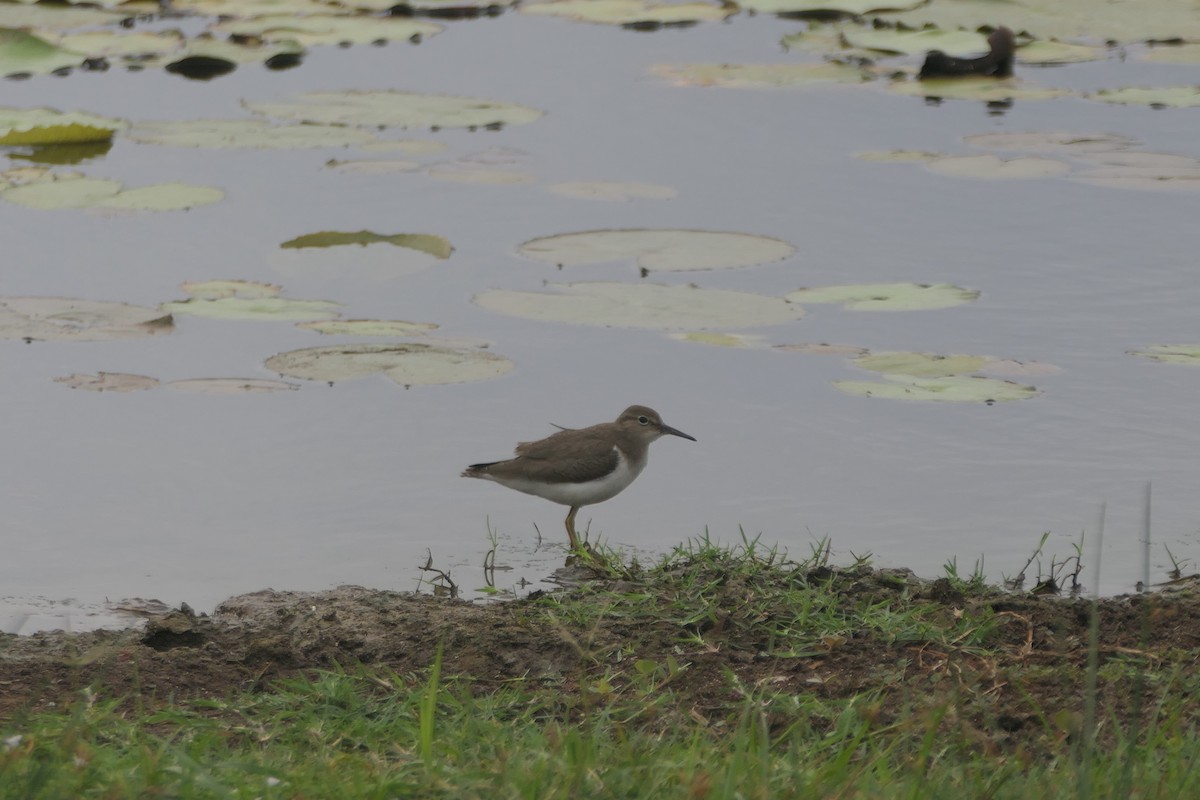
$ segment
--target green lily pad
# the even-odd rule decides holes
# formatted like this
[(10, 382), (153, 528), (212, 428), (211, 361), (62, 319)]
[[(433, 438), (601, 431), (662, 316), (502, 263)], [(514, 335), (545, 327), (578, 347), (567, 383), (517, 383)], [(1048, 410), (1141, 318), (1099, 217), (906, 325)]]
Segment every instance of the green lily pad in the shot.
[(825, 355), (858, 357), (868, 353), (868, 349), (857, 346), (822, 343), (796, 343), (775, 345), (772, 349), (778, 352), (791, 352), (815, 355)]
[(902, 149), (889, 151), (862, 151), (853, 154), (855, 158), (868, 161), (895, 163), (927, 162), (944, 156), (927, 151), (907, 150)]
[(71, 388), (92, 391), (126, 392), (152, 389), (159, 385), (159, 381), (152, 377), (126, 373), (99, 372), (95, 375), (74, 374), (55, 378), (55, 382), (64, 384)]
[(860, 368), (892, 375), (900, 375), (917, 378), (940, 377), (969, 374), (976, 372), (989, 360), (983, 356), (961, 355), (940, 356), (936, 354), (913, 352), (885, 352), (865, 355), (855, 359), (851, 362)]
[(85, 58), (82, 54), (60, 48), (40, 37), (19, 29), (0, 27), (0, 75), (29, 74), (44, 74), (80, 65)]
[(126, 58), (135, 57), (143, 59), (181, 52), (188, 40), (180, 30), (150, 31), (108, 29), (66, 34), (58, 37), (55, 43), (62, 48), (94, 58)]
[(459, 163), (433, 164), (425, 170), (430, 177), (442, 180), (478, 185), (522, 185), (536, 182), (536, 177), (532, 174)]
[(1040, 87), (1024, 83), (1014, 78), (1004, 79), (973, 77), (965, 77), (893, 81), (886, 86), (892, 92), (907, 96), (943, 99), (958, 99), (985, 102), (1002, 102), (1016, 100), (1045, 100), (1071, 95), (1071, 90)]
[(217, 319), (244, 320), (293, 321), (323, 319), (330, 319), (339, 316), (341, 304), (331, 301), (297, 300), (275, 297), (248, 297), (228, 296), (209, 299), (194, 297), (187, 300), (163, 303), (160, 308), (171, 313)]
[(173, 327), (172, 316), (163, 310), (120, 303), (55, 297), (0, 297), (0, 338), (13, 339), (56, 341), (103, 341), (136, 338), (170, 333)]
[(300, 236), (281, 243), (280, 248), (287, 249), (321, 248), (351, 245), (365, 246), (378, 243), (384, 243), (419, 251), (441, 259), (449, 258), (454, 249), (448, 240), (440, 236), (428, 234), (405, 234), (381, 235), (369, 231), (364, 230), (355, 232), (343, 232), (327, 231)]
[(73, 180), (44, 181), (11, 188), (0, 193), (5, 200), (29, 207), (46, 210), (69, 208), (98, 208), (148, 211), (167, 211), (184, 210), (217, 202), (224, 197), (224, 193), (216, 188), (177, 183), (158, 184), (123, 191), (121, 182), (108, 179), (80, 178)]
[(721, 21), (736, 12), (736, 7), (701, 2), (655, 3), (644, 0), (550, 0), (546, 2), (521, 3), (519, 11), (525, 14), (559, 16), (577, 21), (615, 25), (632, 25), (652, 23), (671, 25), (694, 23), (705, 21)]
[(988, 153), (987, 155), (947, 156), (924, 162), (927, 169), (938, 174), (954, 177), (991, 179), (1030, 179), (1054, 177), (1067, 173), (1070, 169), (1068, 164), (1052, 159), (1036, 157), (1025, 157), (1009, 159), (1002, 159)]
[(269, 393), (280, 391), (293, 391), (299, 389), (299, 385), (279, 380), (252, 378), (203, 378), (176, 380), (164, 384), (170, 389), (206, 394), (216, 394), (220, 395)]
[(327, 346), (290, 351), (273, 356), (265, 362), (267, 368), (286, 376), (311, 380), (334, 382), (354, 379), (381, 373), (404, 386), (457, 383), (491, 379), (507, 373), (516, 366), (511, 360), (482, 349), (440, 347), (422, 343), (396, 343), (392, 344), (360, 344)]
[(844, 26), (841, 30), (843, 39), (848, 46), (895, 55), (919, 55), (931, 50), (939, 50), (951, 56), (963, 56), (986, 53), (989, 49), (986, 36), (975, 31), (934, 29), (906, 30), (894, 28), (873, 28), (854, 26)]
[(375, 91), (323, 91), (303, 93), (290, 102), (260, 103), (244, 102), (245, 107), (258, 114), (313, 124), (349, 125), (372, 127), (419, 128), (476, 128), (530, 123), (542, 117), (544, 112), (524, 106), (496, 102), (478, 98), (427, 94), (399, 91), (379, 90)]
[(859, 396), (911, 401), (956, 402), (969, 402), (990, 404), (1031, 398), (1038, 393), (1036, 388), (998, 379), (969, 376), (955, 376), (923, 379), (897, 375), (886, 375), (884, 381), (835, 381), (834, 386), (845, 393)]
[(20, 108), (0, 106), (0, 146), (33, 145), (51, 145), (110, 141), (115, 133), (128, 127), (128, 123), (122, 120), (83, 112), (62, 112), (49, 108)]
[(302, 16), (283, 14), (256, 16), (243, 19), (230, 19), (213, 26), (212, 30), (219, 35), (238, 37), (252, 37), (268, 42), (295, 42), (302, 46), (353, 44), (369, 44), (381, 41), (396, 41), (417, 40), (435, 36), (443, 30), (442, 26), (434, 23), (398, 17), (317, 14)]
[(1200, 344), (1178, 344), (1176, 345), (1153, 345), (1139, 351), (1129, 351), (1131, 355), (1137, 356), (1165, 363), (1182, 364), (1194, 366), (1200, 366)]
[(329, 320), (298, 323), (297, 327), (329, 335), (346, 335), (392, 337), (404, 337), (421, 336), (440, 327), (434, 323), (424, 323), (399, 320), (382, 320), (353, 319), (349, 320)]
[(751, 234), (679, 229), (616, 229), (578, 232), (533, 239), (519, 246), (518, 251), (525, 256), (562, 267), (606, 263), (631, 259), (643, 271), (679, 271), (742, 267), (778, 261), (789, 257), (796, 251), (794, 246), (779, 239)]
[(210, 280), (197, 282), (185, 282), (180, 287), (191, 297), (197, 299), (211, 300), (229, 297), (256, 298), (275, 297), (281, 293), (282, 289), (279, 285), (241, 280)]
[(578, 181), (554, 184), (546, 187), (552, 193), (575, 198), (618, 202), (639, 199), (654, 199), (661, 200), (672, 199), (678, 195), (678, 191), (670, 187), (644, 183), (632, 182), (592, 181), (588, 182)]
[(1064, 152), (1070, 154), (1080, 154), (1120, 150), (1136, 144), (1136, 140), (1125, 136), (1106, 133), (1096, 134), (1092, 133), (1084, 134), (1062, 131), (1030, 131), (1024, 132), (976, 134), (965, 137), (964, 141), (971, 146), (997, 150), (1039, 152)]
[(879, 284), (853, 284), (801, 289), (784, 295), (791, 302), (839, 303), (849, 310), (870, 311), (927, 310), (952, 307), (970, 302), (978, 298), (980, 292), (948, 284), (883, 283)]
[(925, 4), (928, 0), (742, 0), (737, 4), (744, 9), (761, 13), (785, 14), (798, 16), (839, 14), (850, 16), (859, 16), (874, 12), (912, 9)]
[(537, 321), (560, 322), (613, 327), (664, 329), (727, 328), (767, 326), (796, 320), (803, 316), (803, 308), (781, 298), (727, 290), (703, 289), (688, 285), (672, 286), (644, 283), (635, 284), (591, 282), (568, 284), (547, 284), (548, 291), (492, 290), (476, 295), (472, 301), (488, 310)]
[(860, 83), (869, 79), (869, 75), (860, 67), (834, 62), (816, 63), (736, 64), (653, 64), (649, 71), (654, 75), (669, 81), (674, 85), (691, 87), (764, 88), (792, 87), (812, 84), (839, 83)]
[(312, 124), (278, 125), (259, 120), (193, 120), (189, 121), (159, 121), (139, 123), (127, 133), (127, 137), (139, 143), (188, 147), (232, 149), (297, 149), (323, 147), (344, 147), (369, 143), (375, 140), (374, 134), (365, 130), (340, 126)]
[(678, 332), (669, 334), (670, 338), (680, 341), (732, 348), (758, 348), (766, 346), (766, 341), (762, 336), (731, 333), (725, 333), (702, 331), (691, 331), (689, 332)]
[(1179, 86), (1177, 87), (1149, 88), (1137, 88), (1133, 87), (1111, 90), (1100, 90), (1084, 97), (1109, 103), (1120, 104), (1146, 105), (1157, 108), (1179, 108), (1200, 106), (1200, 86)]

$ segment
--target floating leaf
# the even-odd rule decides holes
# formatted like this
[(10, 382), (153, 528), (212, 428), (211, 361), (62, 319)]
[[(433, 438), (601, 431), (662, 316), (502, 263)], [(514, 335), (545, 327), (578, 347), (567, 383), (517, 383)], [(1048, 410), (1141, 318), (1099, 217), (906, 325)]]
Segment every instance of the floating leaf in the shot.
[(110, 141), (116, 131), (127, 129), (128, 123), (119, 119), (95, 115), (84, 112), (61, 112), (47, 107), (31, 108), (20, 108), (0, 106), (0, 145), (44, 145)]
[(250, 378), (205, 378), (201, 379), (187, 379), (168, 382), (165, 386), (177, 390), (207, 394), (216, 394), (221, 395), (255, 393), (267, 393), (281, 391), (293, 391), (299, 388), (299, 385), (278, 380)]
[(1054, 177), (1067, 173), (1070, 168), (1067, 164), (1056, 160), (1036, 157), (1025, 157), (1009, 159), (1000, 159), (992, 154), (963, 156), (946, 156), (925, 162), (926, 168), (938, 174), (954, 177), (994, 179), (1030, 179)]
[(29, 207), (45, 210), (69, 208), (102, 208), (153, 211), (183, 210), (216, 202), (225, 196), (220, 189), (177, 183), (159, 184), (123, 191), (121, 181), (80, 177), (76, 179), (56, 180), (44, 180), (7, 189), (0, 194), (5, 200)]
[(1200, 63), (1200, 43), (1185, 43), (1176, 45), (1155, 47), (1140, 56), (1141, 60), (1160, 63), (1185, 64), (1193, 64)]
[(929, 98), (973, 100), (983, 102), (1002, 102), (1016, 100), (1041, 100), (1052, 99), (1072, 94), (1070, 90), (1041, 87), (1025, 84), (1015, 79), (999, 79), (987, 77), (957, 77), (921, 80), (893, 81), (887, 87), (890, 91), (903, 95)]
[(627, 201), (635, 199), (672, 199), (678, 195), (678, 191), (670, 187), (644, 183), (596, 181), (588, 182), (579, 181), (554, 184), (546, 187), (550, 191), (556, 194), (576, 198), (609, 201)]
[(1104, 59), (1107, 55), (1107, 49), (1098, 46), (1075, 44), (1049, 40), (1036, 40), (1017, 47), (1016, 56), (1017, 63), (1029, 65), (1050, 65), (1080, 63)]
[(964, 141), (971, 146), (1001, 150), (1040, 152), (1066, 152), (1072, 154), (1098, 152), (1117, 150), (1136, 144), (1136, 140), (1122, 135), (1102, 133), (1098, 134), (1083, 134), (1061, 131), (1032, 131), (1030, 132), (996, 133), (976, 134), (965, 137)]
[(650, 67), (650, 72), (679, 86), (741, 88), (765, 88), (788, 87), (835, 82), (842, 83), (861, 83), (870, 77), (860, 68), (852, 65), (832, 62), (816, 63), (736, 64), (657, 64)]
[(662, 329), (765, 326), (796, 320), (803, 316), (803, 308), (781, 298), (726, 290), (703, 289), (692, 286), (670, 286), (646, 283), (632, 284), (595, 282), (568, 284), (548, 284), (549, 292), (493, 290), (474, 296), (473, 301), (483, 308), (527, 319), (604, 326)]
[(57, 341), (102, 341), (133, 338), (169, 333), (173, 326), (172, 315), (159, 309), (136, 306), (121, 303), (53, 297), (0, 297), (0, 338)]
[(1157, 191), (1200, 191), (1200, 168), (1167, 168), (1130, 166), (1128, 167), (1114, 167), (1080, 171), (1071, 176), (1072, 181), (1110, 188)]
[(533, 174), (485, 168), (485, 167), (451, 163), (434, 165), (427, 168), (426, 173), (431, 177), (461, 183), (480, 185), (518, 185), (534, 183), (537, 179)]
[(989, 359), (984, 364), (979, 371), (992, 375), (1004, 377), (1025, 377), (1054, 374), (1061, 372), (1061, 368), (1053, 364), (1041, 362), (1023, 362), (1010, 359)]
[(355, 244), (362, 246), (378, 243), (385, 243), (426, 253), (440, 259), (446, 259), (452, 254), (453, 248), (449, 241), (440, 236), (427, 234), (405, 234), (383, 235), (363, 230), (356, 232), (342, 232), (328, 231), (304, 235), (281, 243), (280, 248), (287, 249), (319, 248), (343, 246)]
[(229, 297), (257, 298), (272, 297), (278, 296), (282, 290), (281, 286), (273, 284), (240, 280), (210, 280), (199, 282), (185, 282), (180, 286), (190, 297), (208, 300)]
[(299, 16), (294, 13), (256, 16), (245, 19), (230, 19), (213, 26), (213, 31), (223, 36), (252, 37), (269, 42), (295, 42), (303, 46), (351, 44), (369, 44), (383, 40), (398, 41), (427, 38), (442, 32), (442, 26), (430, 22), (394, 17), (317, 14)]
[(656, 3), (645, 0), (550, 0), (546, 2), (523, 3), (519, 7), (519, 12), (527, 14), (561, 16), (577, 21), (615, 25), (629, 25), (648, 24), (673, 25), (722, 20), (736, 12), (736, 6), (724, 6), (702, 2)]
[(404, 386), (456, 383), (490, 379), (507, 373), (516, 365), (510, 360), (485, 350), (442, 347), (419, 343), (399, 343), (395, 344), (361, 344), (319, 347), (290, 351), (273, 356), (266, 361), (266, 368), (290, 377), (333, 382), (354, 379), (381, 373)]
[(885, 381), (835, 381), (834, 386), (845, 393), (860, 396), (913, 401), (994, 403), (1026, 399), (1038, 394), (1036, 388), (998, 379), (967, 376), (957, 376), (923, 379), (897, 375), (887, 375)]
[(765, 339), (760, 336), (731, 333), (724, 333), (701, 331), (670, 333), (669, 337), (681, 341), (733, 348), (756, 348), (765, 346)]
[(1200, 106), (1200, 86), (1179, 86), (1177, 87), (1149, 88), (1126, 88), (1111, 90), (1102, 90), (1084, 96), (1089, 98), (1109, 103), (1143, 105), (1159, 108), (1172, 107), (1176, 108)]
[(81, 65), (84, 59), (82, 54), (62, 49), (39, 37), (24, 31), (12, 28), (0, 27), (0, 75), (29, 74), (44, 74)]
[(224, 192), (214, 187), (196, 186), (177, 182), (173, 182), (123, 190), (96, 203), (96, 207), (146, 211), (168, 211), (185, 210), (218, 202), (224, 197)]
[(855, 158), (867, 161), (904, 163), (919, 162), (927, 162), (944, 156), (939, 154), (926, 151), (908, 150), (894, 150), (890, 151), (864, 151), (853, 154)]
[(180, 52), (186, 44), (186, 38), (180, 30), (146, 31), (108, 29), (61, 35), (55, 40), (58, 46), (92, 58), (110, 58), (135, 57), (143, 61), (150, 57), (160, 57), (166, 54)]
[(1179, 344), (1175, 345), (1153, 345), (1138, 351), (1128, 351), (1133, 355), (1165, 363), (1183, 364), (1195, 366), (1200, 366), (1200, 344)]
[(129, 138), (140, 143), (174, 146), (232, 149), (295, 149), (325, 147), (342, 147), (374, 142), (374, 133), (360, 129), (341, 126), (312, 124), (277, 125), (261, 120), (194, 120), (190, 121), (160, 121), (139, 123), (125, 135)]
[(751, 234), (678, 229), (616, 229), (579, 232), (532, 239), (517, 248), (522, 255), (560, 266), (571, 266), (602, 263), (632, 259), (640, 269), (648, 271), (700, 270), (749, 266), (781, 260), (795, 253), (794, 246), (779, 239)]
[(154, 388), (160, 384), (158, 380), (152, 377), (125, 373), (99, 372), (95, 375), (76, 374), (55, 378), (55, 382), (62, 383), (74, 389), (81, 389), (100, 392), (104, 391), (123, 392), (137, 391)]
[(872, 28), (847, 26), (842, 28), (842, 38), (848, 46), (897, 55), (919, 55), (931, 50), (939, 50), (951, 56), (963, 56), (986, 53), (989, 49), (987, 39), (983, 34), (973, 31), (928, 28), (919, 30), (904, 30), (896, 28)]
[(275, 297), (234, 297), (212, 299), (192, 298), (188, 300), (163, 303), (162, 308), (170, 313), (218, 319), (289, 321), (323, 319), (338, 317), (341, 304), (329, 301), (297, 300)]
[(308, 123), (376, 127), (419, 128), (469, 128), (528, 123), (543, 117), (543, 112), (524, 106), (496, 102), (478, 98), (427, 94), (412, 92), (380, 90), (376, 91), (319, 91), (300, 94), (292, 102), (260, 103), (243, 103), (247, 108), (256, 113)]
[(925, 4), (926, 0), (742, 0), (737, 4), (742, 8), (760, 13), (771, 13), (801, 16), (805, 15), (822, 16), (833, 14), (840, 14), (850, 16), (858, 16), (877, 11), (897, 11), (915, 8)]
[(422, 335), (439, 327), (436, 323), (423, 323), (398, 320), (381, 320), (354, 319), (350, 320), (329, 320), (298, 323), (297, 327), (329, 335), (348, 335), (394, 337), (409, 337)]
[(782, 352), (792, 352), (816, 355), (850, 356), (855, 357), (867, 354), (867, 349), (862, 347), (847, 345), (840, 345), (825, 343), (797, 343), (793, 344), (776, 345), (773, 349)]
[(961, 375), (976, 372), (983, 366), (987, 359), (981, 356), (961, 355), (943, 356), (929, 353), (907, 352), (885, 352), (861, 356), (851, 361), (854, 365), (864, 369), (888, 374), (922, 378)]
[(413, 161), (394, 159), (359, 159), (357, 160), (331, 160), (326, 162), (325, 166), (344, 173), (363, 174), (383, 174), (397, 172), (415, 172), (421, 168), (421, 164)]
[(977, 290), (970, 290), (948, 284), (883, 283), (875, 284), (840, 285), (798, 290), (787, 294), (785, 298), (792, 302), (841, 303), (849, 310), (868, 311), (924, 310), (952, 307), (975, 300), (981, 293)]

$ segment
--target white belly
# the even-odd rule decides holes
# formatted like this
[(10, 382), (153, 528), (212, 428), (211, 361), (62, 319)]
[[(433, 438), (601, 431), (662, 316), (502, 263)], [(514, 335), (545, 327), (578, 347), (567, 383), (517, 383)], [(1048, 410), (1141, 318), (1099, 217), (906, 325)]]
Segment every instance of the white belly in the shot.
[(508, 478), (499, 482), (510, 488), (568, 506), (582, 506), (602, 502), (615, 496), (627, 487), (640, 473), (645, 461), (637, 467), (630, 464), (618, 450), (618, 462), (616, 468), (605, 477), (585, 483), (556, 483), (552, 484), (538, 483), (518, 478)]

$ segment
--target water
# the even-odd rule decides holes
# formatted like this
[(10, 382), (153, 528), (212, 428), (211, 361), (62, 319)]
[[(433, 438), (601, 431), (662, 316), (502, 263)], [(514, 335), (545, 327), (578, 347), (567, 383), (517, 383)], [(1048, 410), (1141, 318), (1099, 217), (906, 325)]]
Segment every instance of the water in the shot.
[[(1020, 103), (1001, 117), (970, 101), (935, 106), (885, 93), (879, 85), (769, 91), (673, 88), (646, 74), (653, 62), (792, 60), (774, 44), (800, 24), (766, 17), (647, 34), (512, 14), (457, 24), (421, 45), (315, 49), (301, 68), (279, 73), (248, 67), (206, 84), (155, 72), (88, 74), (5, 83), (6, 103), (77, 109), (133, 119), (243, 118), (238, 100), (275, 100), (303, 90), (392, 88), (487, 97), (546, 109), (544, 120), (495, 132), (411, 132), (449, 145), (426, 164), (503, 146), (524, 152), (537, 184), (500, 187), (451, 184), (420, 174), (343, 175), (320, 166), (355, 151), (212, 151), (139, 145), (122, 139), (86, 172), (138, 184), (178, 180), (223, 187), (227, 200), (192, 212), (118, 217), (0, 205), (6, 255), (0, 294), (69, 296), (147, 304), (182, 298), (179, 282), (229, 277), (284, 283), (287, 297), (342, 301), (346, 316), (436, 321), (445, 335), (489, 339), (518, 369), (493, 382), (405, 390), (381, 377), (268, 395), (206, 396), (161, 389), (125, 394), (70, 391), (55, 376), (120, 370), (162, 378), (273, 377), (261, 365), (270, 354), (330, 342), (287, 324), (178, 318), (173, 335), (113, 343), (1, 343), (4, 459), (0, 460), (0, 628), (16, 630), (113, 624), (103, 601), (138, 596), (208, 610), (229, 595), (264, 588), (310, 590), (346, 583), (415, 589), (427, 554), (470, 594), (485, 584), (480, 566), (496, 531), (499, 587), (529, 591), (561, 564), (565, 508), (457, 475), (465, 464), (506, 457), (515, 442), (613, 418), (629, 403), (649, 404), (700, 441), (656, 442), (645, 474), (621, 496), (579, 513), (605, 541), (651, 558), (703, 532), (732, 543), (744, 532), (801, 557), (827, 536), (839, 561), (870, 552), (878, 563), (935, 577), (953, 556), (963, 571), (981, 557), (992, 579), (1017, 572), (1045, 530), (1053, 532), (1046, 552), (1065, 558), (1086, 529), (1089, 564), (1100, 502), (1109, 503), (1101, 591), (1129, 591), (1141, 576), (1139, 530), (1143, 484), (1153, 481), (1155, 538), (1183, 558), (1196, 560), (1200, 434), (1193, 422), (1200, 370), (1136, 360), (1125, 351), (1154, 343), (1196, 342), (1195, 196), (1102, 189), (1061, 180), (988, 181), (941, 178), (915, 165), (860, 162), (853, 152), (902, 148), (969, 153), (961, 137), (987, 131), (1060, 130), (1130, 134), (1148, 149), (1197, 156), (1196, 110), (1150, 111), (1071, 99)], [(468, 301), (487, 288), (538, 289), (545, 281), (638, 280), (631, 264), (556, 269), (516, 255), (517, 245), (535, 236), (608, 227), (680, 227), (760, 233), (794, 242), (800, 251), (787, 262), (738, 270), (653, 275), (649, 280), (771, 293), (834, 283), (889, 281), (950, 282), (984, 291), (976, 304), (940, 311), (872, 315), (813, 305), (803, 321), (756, 331), (776, 344), (819, 341), (1052, 362), (1062, 373), (1031, 379), (1044, 393), (1032, 400), (989, 407), (899, 403), (842, 396), (829, 382), (867, 377), (839, 358), (685, 345), (656, 332), (533, 323), (488, 313)], [(278, 243), (307, 232), (363, 230), (442, 234), (456, 246), (452, 258), (411, 276), (280, 274)], [(1183, 68), (1105, 62), (1022, 74), (1040, 84), (1075, 87), (1182, 82)], [(610, 203), (560, 199), (544, 186), (566, 180), (635, 180), (677, 187), (677, 200)], [(1163, 578), (1168, 556), (1155, 547), (1152, 576)]]

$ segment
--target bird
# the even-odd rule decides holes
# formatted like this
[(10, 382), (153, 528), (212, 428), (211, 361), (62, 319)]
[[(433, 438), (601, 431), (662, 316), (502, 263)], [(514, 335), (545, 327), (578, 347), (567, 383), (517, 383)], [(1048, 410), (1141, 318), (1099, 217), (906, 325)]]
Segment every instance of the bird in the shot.
[(563, 428), (545, 439), (517, 444), (514, 459), (469, 465), (460, 476), (490, 480), (512, 489), (570, 507), (565, 523), (571, 549), (579, 552), (580, 546), (574, 524), (577, 513), (581, 507), (609, 500), (630, 485), (645, 468), (649, 444), (667, 434), (695, 441), (694, 437), (664, 423), (657, 412), (647, 406), (633, 405), (624, 410), (615, 421), (578, 429)]
[(939, 50), (931, 50), (927, 54), (918, 76), (919, 79), (970, 76), (986, 76), (1004, 78), (1012, 76), (1015, 45), (1014, 33), (1007, 27), (1001, 26), (994, 29), (988, 37), (989, 53), (976, 58), (958, 58), (950, 56)]

